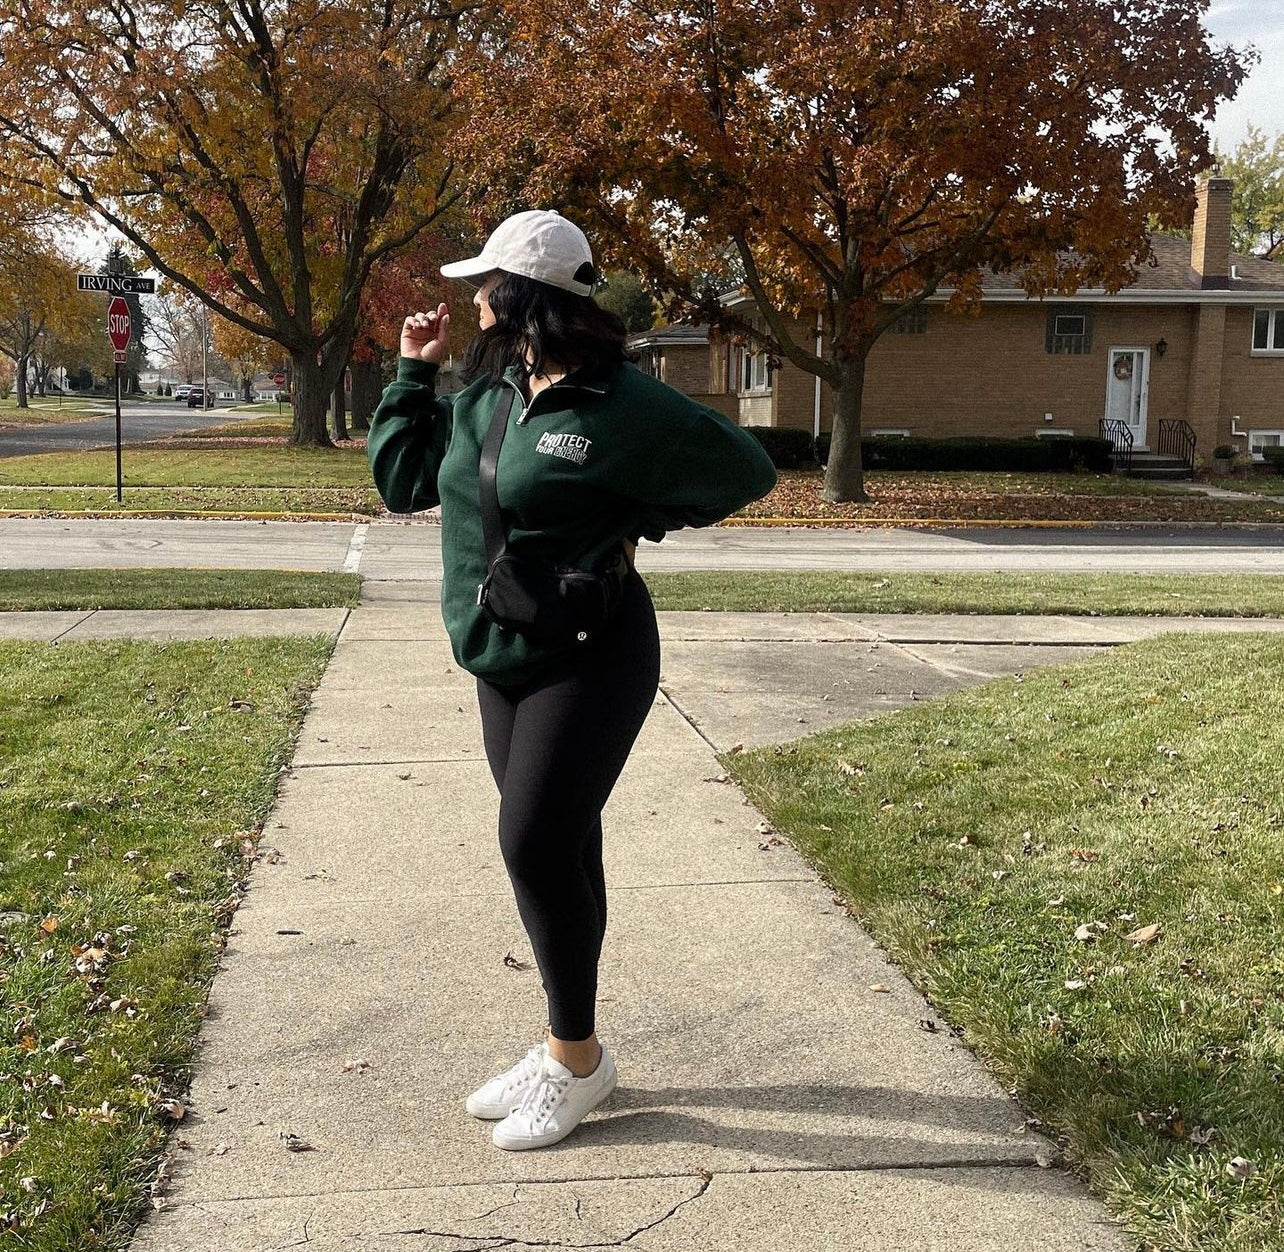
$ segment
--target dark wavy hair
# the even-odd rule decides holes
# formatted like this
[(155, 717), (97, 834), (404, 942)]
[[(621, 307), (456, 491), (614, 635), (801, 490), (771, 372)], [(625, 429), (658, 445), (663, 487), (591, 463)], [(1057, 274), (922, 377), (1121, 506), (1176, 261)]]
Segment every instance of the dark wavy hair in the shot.
[(527, 277), (500, 271), (501, 277), (488, 297), (495, 324), (478, 332), (466, 350), (460, 373), (465, 384), (483, 378), (498, 384), (507, 368), (515, 365), (529, 377), (541, 374), (550, 363), (568, 369), (611, 367), (633, 358), (625, 346), (627, 331), (622, 319), (600, 306), (589, 296), (582, 296)]

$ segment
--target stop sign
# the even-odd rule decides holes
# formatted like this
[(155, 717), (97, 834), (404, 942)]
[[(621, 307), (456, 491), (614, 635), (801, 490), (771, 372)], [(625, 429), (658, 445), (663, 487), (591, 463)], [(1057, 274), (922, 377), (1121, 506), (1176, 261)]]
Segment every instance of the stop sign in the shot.
[(113, 298), (109, 307), (108, 332), (114, 349), (122, 353), (128, 346), (131, 336), (131, 321), (128, 303), (120, 296)]
[(278, 386), (283, 385), (286, 381), (286, 374), (279, 372), (273, 375), (273, 382)]

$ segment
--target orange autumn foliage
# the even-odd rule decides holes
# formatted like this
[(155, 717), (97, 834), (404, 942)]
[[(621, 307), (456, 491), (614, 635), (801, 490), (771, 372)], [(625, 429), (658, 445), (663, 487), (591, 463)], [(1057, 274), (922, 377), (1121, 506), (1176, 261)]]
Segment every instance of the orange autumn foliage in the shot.
[[(455, 142), (486, 226), (516, 206), (555, 205), (583, 219), (610, 261), (645, 275), (671, 313), (748, 331), (718, 300), (717, 277), (751, 295), (767, 326), (762, 346), (827, 382), (835, 391), (835, 427), (825, 492), (831, 501), (863, 499), (859, 441), (864, 364), (872, 344), (896, 319), (944, 289), (955, 312), (976, 311), (984, 268), (1011, 273), (1034, 296), (1092, 285), (1118, 290), (1148, 258), (1147, 220), (1173, 224), (1188, 221), (1195, 175), (1212, 160), (1203, 124), (1244, 79), (1246, 57), (1211, 45), (1200, 21), (1208, 0), (881, 0), (504, 0), (505, 27), (468, 47), (456, 83), (469, 119)], [(825, 331), (820, 353), (810, 332), (819, 311)]]

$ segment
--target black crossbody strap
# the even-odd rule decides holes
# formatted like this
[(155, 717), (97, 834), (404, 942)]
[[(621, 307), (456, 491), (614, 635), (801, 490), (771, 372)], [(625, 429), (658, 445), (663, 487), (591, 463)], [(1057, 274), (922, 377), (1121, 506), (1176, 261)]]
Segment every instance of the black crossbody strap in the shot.
[(506, 533), (498, 500), (496, 481), (498, 459), (516, 397), (515, 389), (509, 383), (503, 383), (504, 396), (498, 400), (481, 450), (479, 468), (480, 509), (489, 567), (506, 551)]

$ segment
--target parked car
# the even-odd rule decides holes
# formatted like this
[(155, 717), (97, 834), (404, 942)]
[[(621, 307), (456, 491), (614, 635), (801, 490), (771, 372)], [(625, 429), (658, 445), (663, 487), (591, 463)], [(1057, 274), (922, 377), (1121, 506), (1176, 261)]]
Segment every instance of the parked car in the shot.
[(176, 400), (183, 400), (187, 399), (192, 389), (191, 384), (184, 384), (174, 388), (173, 397)]
[(213, 395), (207, 395), (206, 391), (201, 386), (192, 386), (186, 398), (187, 407), (200, 407), (207, 409), (213, 407), (214, 399)]

